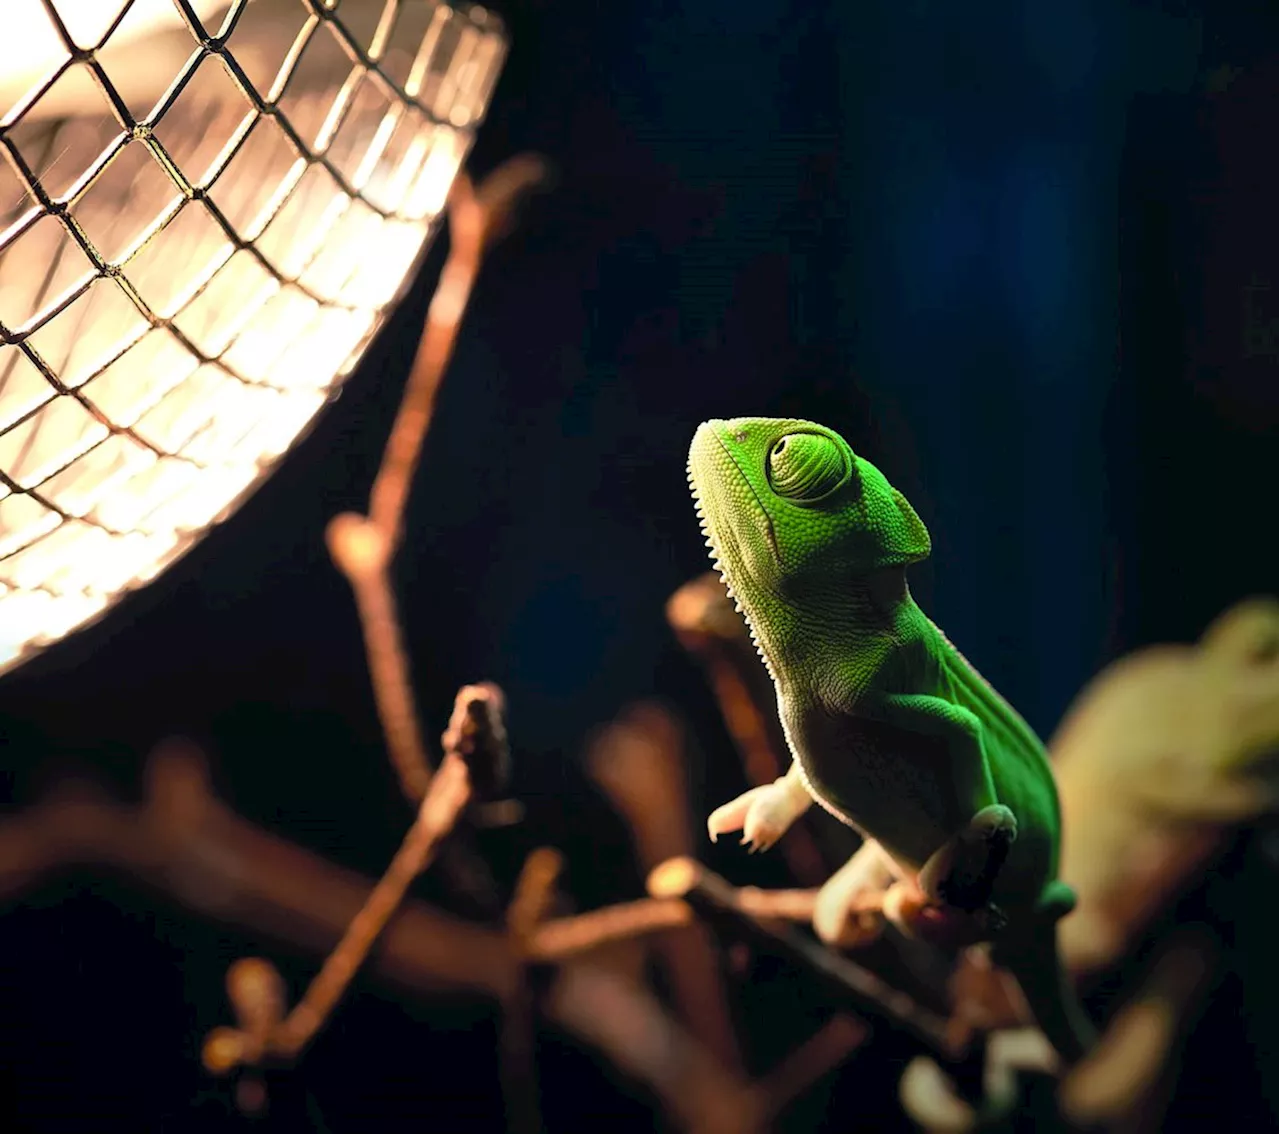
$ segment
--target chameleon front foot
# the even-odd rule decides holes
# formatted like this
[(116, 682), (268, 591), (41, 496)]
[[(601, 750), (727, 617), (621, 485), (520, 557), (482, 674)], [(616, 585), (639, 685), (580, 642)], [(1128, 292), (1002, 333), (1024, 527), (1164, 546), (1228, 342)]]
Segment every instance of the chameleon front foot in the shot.
[(796, 775), (790, 774), (766, 785), (752, 789), (714, 811), (708, 819), (708, 833), (713, 842), (722, 834), (739, 830), (743, 832), (741, 842), (753, 853), (765, 851), (772, 847), (786, 831), (811, 805), (811, 799)]

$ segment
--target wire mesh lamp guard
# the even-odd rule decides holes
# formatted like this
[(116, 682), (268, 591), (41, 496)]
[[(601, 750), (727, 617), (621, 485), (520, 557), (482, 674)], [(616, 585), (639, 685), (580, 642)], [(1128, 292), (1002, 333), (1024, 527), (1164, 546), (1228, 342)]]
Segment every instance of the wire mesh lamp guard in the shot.
[(433, 235), (452, 182), (470, 146), (506, 52), (503, 26), (483, 8), (406, 0), (3, 0), (0, 29), (0, 673), (103, 612), (115, 599), (159, 574), (252, 491), (353, 368)]

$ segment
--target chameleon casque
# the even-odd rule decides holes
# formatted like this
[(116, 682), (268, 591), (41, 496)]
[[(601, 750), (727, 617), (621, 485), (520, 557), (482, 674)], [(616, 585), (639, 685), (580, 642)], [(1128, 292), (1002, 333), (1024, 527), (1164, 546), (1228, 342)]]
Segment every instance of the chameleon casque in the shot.
[(820, 891), (813, 924), (824, 940), (836, 940), (853, 897), (882, 890), (885, 916), (907, 932), (961, 946), (990, 940), (994, 960), (1016, 977), (1037, 1023), (1066, 1064), (1076, 1061), (1093, 1042), (1092, 1028), (1066, 982), (1057, 947), (1056, 922), (1075, 906), (1074, 892), (1058, 878), (1060, 816), (1055, 780), (1043, 745), (1023, 719), (966, 661), (912, 599), (904, 568), (930, 555), (930, 536), (908, 501), (834, 431), (806, 420), (740, 418), (705, 422), (696, 431), (689, 454), (689, 480), (709, 547), (774, 682), (780, 718), (794, 760), (787, 775), (718, 809), (708, 820), (711, 836), (739, 829), (752, 850), (768, 849), (814, 801), (865, 836), (863, 846)]

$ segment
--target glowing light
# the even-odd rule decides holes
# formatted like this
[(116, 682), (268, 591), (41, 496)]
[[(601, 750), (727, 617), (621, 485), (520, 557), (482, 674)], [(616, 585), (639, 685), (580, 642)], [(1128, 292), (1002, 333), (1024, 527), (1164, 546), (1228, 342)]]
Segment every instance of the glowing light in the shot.
[(0, 19), (0, 673), (99, 614), (121, 595), (153, 578), (234, 508), (296, 440), (357, 361), (430, 239), (506, 54), (501, 24), (483, 9), (452, 7), (426, 0), (114, 0), (6, 0)]

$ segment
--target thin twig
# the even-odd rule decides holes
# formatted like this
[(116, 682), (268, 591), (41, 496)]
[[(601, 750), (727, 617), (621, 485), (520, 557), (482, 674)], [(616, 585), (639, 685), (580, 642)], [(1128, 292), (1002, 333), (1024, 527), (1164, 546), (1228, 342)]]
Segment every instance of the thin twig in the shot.
[[(531, 959), (546, 962), (562, 961), (573, 956), (593, 951), (614, 942), (646, 936), (691, 925), (697, 920), (693, 909), (681, 898), (650, 898), (616, 904), (575, 916), (552, 919), (541, 923), (525, 945)], [(764, 890), (752, 887), (731, 890), (734, 909), (764, 922), (792, 922), (806, 924), (811, 923), (817, 890)], [(860, 941), (865, 939), (868, 919), (880, 918), (880, 894), (869, 894), (858, 898), (853, 907)]]
[(576, 916), (553, 919), (542, 924), (530, 937), (525, 947), (529, 959), (545, 963), (559, 962), (619, 941), (632, 939), (695, 923), (695, 916), (687, 903), (679, 900), (642, 899), (637, 901), (617, 904)]
[(407, 892), (409, 886), (427, 866), (441, 841), (452, 831), (470, 796), (469, 775), (460, 757), (447, 754), (420, 807), (418, 816), (382, 878), (378, 881), (298, 1003), (277, 1026), (266, 1029), (242, 1029), (239, 1037), (230, 1029), (214, 1029), (205, 1046), (205, 1061), (212, 1071), (225, 1072), (238, 1063), (255, 1063), (266, 1057), (292, 1061), (307, 1047), (334, 1009)]
[(518, 950), (524, 951), (537, 932), (554, 900), (555, 887), (563, 868), (563, 856), (552, 847), (540, 847), (530, 853), (522, 867), (506, 916), (507, 931)]
[[(752, 650), (743, 617), (735, 610), (723, 583), (715, 573), (706, 573), (686, 582), (671, 595), (666, 604), (666, 619), (680, 642), (707, 670), (727, 727), (738, 747), (749, 779), (756, 785), (771, 782), (786, 771), (785, 741), (767, 700), (767, 673)], [(750, 663), (755, 682), (747, 681), (745, 661)]]
[(409, 676), (410, 669), (388, 571), (401, 537), (404, 509), (443, 376), (454, 351), (458, 329), (488, 245), (503, 229), (519, 197), (544, 177), (544, 164), (534, 157), (520, 156), (508, 161), (475, 190), (465, 174), (459, 174), (451, 194), (449, 215), (450, 251), (428, 311), (411, 372), (370, 495), (368, 515), (344, 513), (332, 518), (326, 532), (330, 556), (352, 585), (362, 629), (376, 704), (391, 760), (406, 796), (415, 804), (423, 798), (432, 772)]
[[(537, 1134), (542, 1128), (536, 1056), (536, 1026), (534, 998), (525, 965), (514, 992), (504, 1003), (499, 1038), (501, 1080), (509, 1134)], [(534, 850), (525, 860), (506, 914), (506, 926), (513, 953), (526, 960), (526, 944), (554, 900), (555, 885), (563, 866), (563, 857), (553, 848), (543, 847)]]
[(457, 332), (485, 254), (493, 239), (502, 233), (519, 198), (545, 178), (545, 164), (534, 156), (520, 155), (501, 165), (476, 190), (465, 173), (459, 174), (451, 191), (449, 211), (450, 253), (433, 296), (404, 396), (385, 448), (383, 460), (370, 494), (369, 517), (386, 541), (389, 555), (398, 547), (405, 504), (431, 418), (438, 390), (456, 343)]
[(622, 1070), (648, 1084), (660, 1086), (671, 1113), (683, 1129), (698, 1134), (763, 1134), (767, 1127), (758, 1096), (738, 1073), (724, 1066), (660, 1008), (655, 1000), (638, 986), (614, 979), (593, 965), (566, 966), (545, 999), (548, 1012), (595, 1045), (608, 1050)]
[(273, 980), (257, 970), (272, 970), (269, 962), (257, 960), (229, 975), (229, 991), (241, 1022), (241, 1036), (228, 1029), (215, 1029), (206, 1048), (206, 1062), (222, 1071), (239, 1062), (257, 1062), (265, 1056), (293, 1060), (310, 1042), (331, 1013), (401, 903), (414, 879), (426, 868), (445, 839), (454, 830), (473, 795), (473, 780), (496, 784), (507, 757), (507, 738), (502, 713), (504, 699), (501, 690), (491, 682), (463, 687), (456, 696), (450, 724), (442, 736), (445, 757), (420, 806), (417, 817), (388, 868), (350, 923), (302, 998), (283, 1021), (268, 1020), (269, 1012), (258, 1005)]
[(772, 1117), (779, 1114), (828, 1074), (847, 1060), (869, 1037), (870, 1029), (855, 1017), (842, 1014), (833, 1017), (782, 1060), (753, 1087), (762, 1100), (765, 1112)]
[(228, 997), (232, 1004), (240, 1029), (262, 1047), (268, 1043), (271, 1035), (282, 1023), (286, 1006), (284, 982), (275, 966), (261, 958), (245, 957), (232, 964), (228, 970), (226, 981)]
[(470, 797), (469, 776), (461, 758), (447, 754), (424, 799), (415, 822), (363, 908), (351, 922), (341, 942), (328, 958), (300, 1001), (294, 1007), (273, 1037), (272, 1049), (284, 1058), (295, 1058), (329, 1016), (412, 883), (427, 866), (440, 843), (451, 832)]
[(330, 555), (351, 583), (363, 636), (375, 702), (391, 761), (406, 797), (414, 804), (423, 798), (432, 775), (410, 680), (410, 669), (399, 621), (394, 593), (389, 582), (381, 546), (374, 555), (362, 555), (366, 544), (377, 544), (380, 538), (365, 518), (351, 513), (335, 516), (326, 531)]

